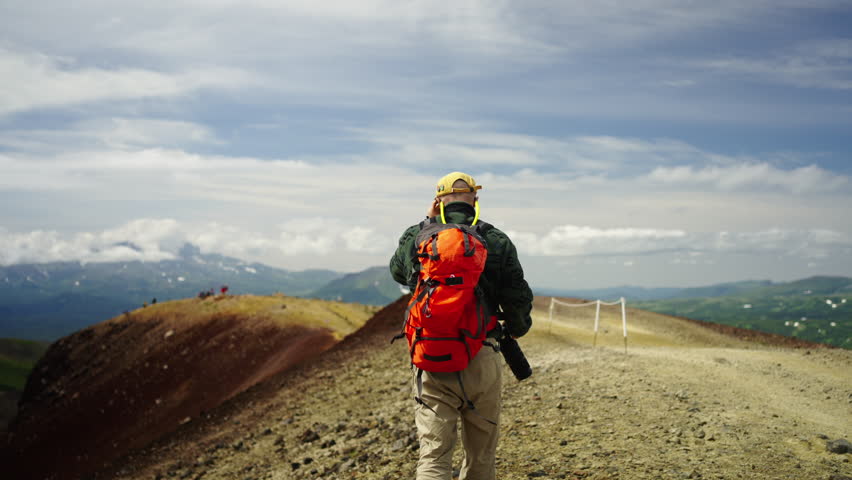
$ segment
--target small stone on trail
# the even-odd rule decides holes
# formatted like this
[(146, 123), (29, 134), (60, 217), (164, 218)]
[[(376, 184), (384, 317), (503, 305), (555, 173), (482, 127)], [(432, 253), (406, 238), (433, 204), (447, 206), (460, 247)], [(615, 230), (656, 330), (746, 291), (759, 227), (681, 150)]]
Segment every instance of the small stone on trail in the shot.
[(321, 437), (314, 431), (310, 429), (308, 429), (299, 436), (299, 440), (303, 443), (309, 443), (317, 440)]
[(844, 454), (852, 452), (852, 444), (848, 440), (844, 439), (839, 439), (827, 442), (827, 450), (833, 453), (840, 454)]
[(538, 471), (528, 473), (528, 478), (536, 478), (548, 476), (546, 472), (542, 470), (538, 470)]

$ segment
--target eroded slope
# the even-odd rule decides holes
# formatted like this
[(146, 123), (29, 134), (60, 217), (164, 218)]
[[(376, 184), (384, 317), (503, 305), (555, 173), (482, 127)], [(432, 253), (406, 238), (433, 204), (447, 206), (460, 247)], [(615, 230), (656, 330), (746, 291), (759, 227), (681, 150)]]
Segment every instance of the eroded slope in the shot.
[(70, 478), (97, 469), (126, 452), (145, 445), (200, 416), (253, 385), (322, 353), (365, 322), (373, 310), (362, 306), (287, 297), (221, 296), (204, 300), (194, 299), (159, 304), (117, 317), (64, 338), (53, 344), (32, 372), (22, 398), (20, 412), (11, 426), (4, 450), (4, 464), (12, 466), (13, 478)]

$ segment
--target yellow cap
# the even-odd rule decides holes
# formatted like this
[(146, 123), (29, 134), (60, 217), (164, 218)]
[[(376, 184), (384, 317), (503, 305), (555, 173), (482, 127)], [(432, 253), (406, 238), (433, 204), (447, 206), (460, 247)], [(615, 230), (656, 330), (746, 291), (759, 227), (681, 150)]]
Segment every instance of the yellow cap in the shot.
[[(471, 176), (461, 172), (453, 172), (444, 176), (438, 181), (436, 189), (436, 196), (438, 197), (452, 193), (469, 192), (475, 192), (483, 187), (477, 184)], [(470, 187), (466, 188), (453, 188), (453, 184), (459, 180), (463, 180)]]

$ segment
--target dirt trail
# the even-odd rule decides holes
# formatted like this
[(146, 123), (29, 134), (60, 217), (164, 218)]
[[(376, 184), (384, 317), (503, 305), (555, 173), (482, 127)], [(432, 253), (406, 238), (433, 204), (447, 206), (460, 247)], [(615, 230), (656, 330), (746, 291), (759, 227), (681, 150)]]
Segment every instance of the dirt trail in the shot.
[[(804, 350), (760, 345), (725, 336), (687, 321), (635, 311), (628, 319), (637, 334), (623, 353), (619, 312), (604, 312), (597, 348), (592, 349), (588, 316), (566, 317), (548, 326), (547, 310), (537, 305), (534, 330), (520, 341), (536, 372), (531, 379), (518, 383), (505, 368), (504, 409), (498, 458), (498, 478), (635, 479), (829, 479), (831, 475), (852, 475), (849, 456), (827, 452), (826, 439), (850, 438), (852, 423), (852, 351), (826, 349)], [(392, 311), (375, 338), (359, 332), (371, 348), (359, 349), (354, 341), (337, 350), (334, 362), (323, 361), (303, 372), (285, 377), (263, 396), (244, 395), (204, 425), (191, 426), (172, 439), (127, 459), (124, 468), (106, 473), (103, 478), (136, 479), (175, 478), (208, 479), (412, 479), (416, 457), (410, 385), (405, 347), (385, 343), (399, 312)]]

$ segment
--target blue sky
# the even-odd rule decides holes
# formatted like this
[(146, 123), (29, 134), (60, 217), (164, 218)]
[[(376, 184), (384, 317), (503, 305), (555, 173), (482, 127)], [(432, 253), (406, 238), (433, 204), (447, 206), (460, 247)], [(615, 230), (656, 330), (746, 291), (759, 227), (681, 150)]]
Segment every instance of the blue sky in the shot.
[[(817, 274), (852, 274), (852, 29), (852, 3), (845, 1), (688, 2), (655, 0), (625, 2), (389, 1), (330, 2), (157, 0), (140, 5), (111, 2), (3, 2), (0, 14), (0, 264), (62, 260), (156, 259), (167, 257), (185, 240), (212, 251), (292, 269), (318, 267), (349, 271), (386, 263), (400, 232), (423, 215), (437, 178), (452, 170), (466, 170), (482, 184), (483, 217), (513, 236), (532, 285), (573, 288), (621, 285), (696, 285), (743, 279), (787, 280)], [(141, 252), (113, 246), (124, 240), (141, 245)]]

